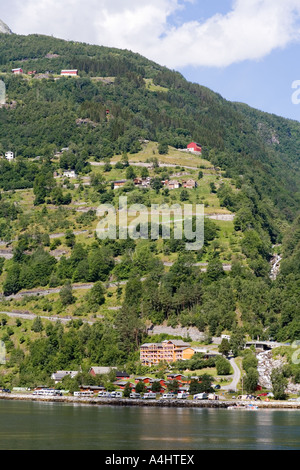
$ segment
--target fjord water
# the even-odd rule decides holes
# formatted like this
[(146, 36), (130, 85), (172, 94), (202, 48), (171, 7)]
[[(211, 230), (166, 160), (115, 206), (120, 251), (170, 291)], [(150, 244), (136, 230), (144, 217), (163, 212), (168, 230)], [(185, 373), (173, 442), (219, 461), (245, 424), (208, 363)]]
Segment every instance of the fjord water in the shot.
[(35, 402), (11, 401), (0, 401), (0, 450), (157, 450), (161, 451), (182, 450), (300, 450), (300, 410), (264, 410), (258, 411), (215, 409), (199, 409), (104, 406), (97, 406)]

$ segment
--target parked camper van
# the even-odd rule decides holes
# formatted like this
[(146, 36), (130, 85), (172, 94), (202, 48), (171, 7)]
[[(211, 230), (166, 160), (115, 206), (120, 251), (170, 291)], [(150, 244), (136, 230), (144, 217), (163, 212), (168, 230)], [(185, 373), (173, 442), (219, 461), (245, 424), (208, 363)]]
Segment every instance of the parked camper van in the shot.
[(179, 392), (177, 396), (178, 399), (187, 399), (189, 396), (190, 395), (186, 392)]
[(130, 394), (130, 398), (136, 399), (141, 398), (141, 397), (140, 393), (133, 392), (131, 393)]
[(204, 400), (208, 399), (208, 394), (206, 393), (198, 393), (200, 394), (195, 394), (193, 398), (196, 400)]
[(144, 394), (143, 399), (156, 399), (156, 393), (152, 392), (148, 392)]
[(92, 397), (94, 396), (94, 393), (91, 391), (76, 391), (78, 392), (74, 392), (74, 396), (83, 398)]
[(164, 393), (161, 398), (162, 399), (172, 399), (176, 398), (176, 395), (173, 393)]
[(98, 393), (98, 397), (105, 398), (110, 398), (111, 396), (111, 394), (109, 392), (105, 391), (101, 391)]
[(111, 391), (110, 397), (113, 398), (121, 398), (123, 397), (123, 393), (119, 391), (113, 391), (112, 393)]
[(33, 393), (33, 395), (37, 395), (46, 397), (60, 396), (62, 395), (61, 391), (52, 389), (42, 389), (38, 390), (35, 390)]

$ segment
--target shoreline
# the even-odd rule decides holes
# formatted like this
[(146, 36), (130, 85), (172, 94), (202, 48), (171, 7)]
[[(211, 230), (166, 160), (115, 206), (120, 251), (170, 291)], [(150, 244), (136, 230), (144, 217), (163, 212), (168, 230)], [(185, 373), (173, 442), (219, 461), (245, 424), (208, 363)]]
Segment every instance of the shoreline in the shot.
[(54, 403), (79, 404), (105, 406), (123, 406), (152, 407), (185, 408), (201, 408), (224, 409), (235, 406), (239, 409), (242, 409), (248, 405), (253, 405), (259, 409), (281, 410), (300, 410), (300, 402), (270, 402), (248, 401), (226, 400), (182, 400), (178, 399), (162, 400), (163, 399), (149, 400), (124, 398), (120, 399), (113, 398), (113, 399), (108, 398), (88, 397), (84, 398), (80, 397), (65, 396), (49, 397), (35, 396), (27, 394), (0, 394), (0, 400), (41, 402)]

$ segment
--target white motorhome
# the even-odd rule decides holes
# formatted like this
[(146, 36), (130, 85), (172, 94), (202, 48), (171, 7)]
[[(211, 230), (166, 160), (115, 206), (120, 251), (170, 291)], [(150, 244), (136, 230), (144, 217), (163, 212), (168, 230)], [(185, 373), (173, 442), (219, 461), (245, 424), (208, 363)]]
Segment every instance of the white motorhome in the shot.
[(172, 399), (176, 398), (176, 395), (173, 393), (164, 393), (161, 398), (162, 399)]
[(208, 399), (208, 394), (206, 393), (198, 393), (200, 394), (195, 394), (193, 398), (197, 400), (204, 400)]
[(130, 398), (134, 398), (134, 399), (138, 398), (142, 398), (141, 397), (140, 393), (133, 392), (131, 393), (130, 394)]
[(189, 397), (189, 393), (185, 392), (179, 392), (177, 396), (178, 399), (187, 399)]
[(156, 399), (156, 393), (152, 392), (148, 392), (144, 394), (143, 398), (146, 399)]
[(112, 393), (111, 391), (110, 397), (113, 398), (121, 398), (123, 397), (123, 393), (119, 391), (113, 391)]
[(83, 392), (78, 391), (76, 392), (74, 392), (74, 396), (83, 398), (86, 397), (93, 397), (94, 395), (95, 394), (91, 391), (81, 391)]
[(98, 397), (105, 398), (110, 398), (111, 394), (110, 393), (105, 391), (102, 391), (98, 393)]
[(50, 389), (42, 389), (38, 390), (35, 390), (33, 393), (33, 395), (44, 396), (44, 397), (57, 396), (61, 396), (62, 394), (62, 392), (58, 390)]

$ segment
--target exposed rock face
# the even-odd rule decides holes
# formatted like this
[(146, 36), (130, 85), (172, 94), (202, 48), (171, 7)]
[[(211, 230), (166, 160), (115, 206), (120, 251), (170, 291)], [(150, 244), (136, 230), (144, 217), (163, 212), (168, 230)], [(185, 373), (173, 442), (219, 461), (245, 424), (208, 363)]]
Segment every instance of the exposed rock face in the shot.
[(272, 356), (272, 351), (268, 351), (257, 354), (258, 361), (258, 365), (257, 369), (259, 374), (259, 384), (263, 387), (269, 390), (273, 389), (272, 388), (271, 375), (273, 369), (280, 368), (283, 364), (283, 360), (274, 360)]
[(271, 263), (271, 272), (270, 276), (271, 280), (276, 280), (277, 277), (280, 271), (280, 264), (282, 260), (282, 258), (280, 255), (276, 255), (272, 258)]
[(0, 19), (0, 33), (7, 34), (12, 34), (12, 32), (8, 26)]
[[(272, 390), (271, 374), (273, 369), (280, 369), (286, 362), (284, 358), (280, 357), (276, 359), (273, 358), (272, 351), (268, 351), (257, 354), (258, 363), (259, 383), (260, 385), (268, 390)], [(290, 380), (288, 386), (286, 390), (287, 393), (296, 394), (300, 392), (300, 384), (293, 384)]]
[(183, 327), (177, 326), (179, 327), (174, 328), (167, 326), (154, 326), (148, 330), (148, 334), (153, 335), (164, 333), (175, 336), (179, 336), (184, 338), (188, 337), (192, 339), (192, 341), (201, 341), (205, 340), (206, 336), (203, 332), (200, 332), (197, 328), (193, 327), (185, 328), (187, 327)]

